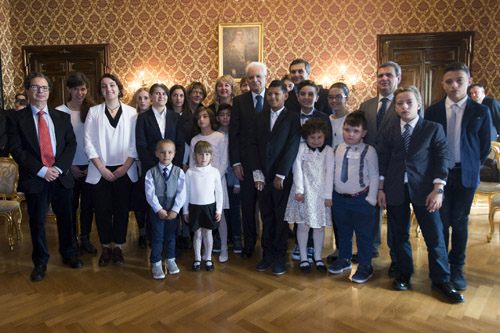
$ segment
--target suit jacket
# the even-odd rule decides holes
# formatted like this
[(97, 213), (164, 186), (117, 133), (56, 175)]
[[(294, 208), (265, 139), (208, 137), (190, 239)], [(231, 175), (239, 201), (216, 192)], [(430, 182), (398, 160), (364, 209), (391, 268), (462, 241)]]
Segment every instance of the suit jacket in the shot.
[[(136, 147), (139, 158), (144, 173), (151, 168), (158, 164), (159, 161), (155, 154), (157, 142), (162, 139), (162, 136), (153, 110), (150, 107), (150, 109), (138, 115), (136, 126)], [(185, 147), (183, 129), (179, 115), (173, 111), (167, 109), (165, 132), (164, 138), (172, 140), (175, 143), (176, 153), (172, 164), (182, 167), (182, 163)]]
[(492, 136), (492, 140), (490, 141), (495, 141), (497, 140), (497, 136), (500, 132), (500, 104), (498, 100), (485, 96), (482, 102), (482, 104), (488, 106), (490, 111), (492, 121), (493, 129), (491, 134)]
[(379, 147), (378, 151), (380, 176), (384, 176), (384, 191), (386, 195), (387, 205), (402, 205), (404, 200), (404, 174), (407, 173), (410, 199), (416, 206), (425, 206), (426, 197), (434, 190), (433, 180), (437, 178), (446, 181), (448, 174), (448, 164), (449, 154), (447, 138), (441, 125), (436, 123), (419, 118), (411, 136), (408, 152), (406, 152), (402, 136), (400, 122), (394, 123), (383, 130), (379, 138)]
[[(332, 136), (333, 130), (331, 124), (331, 120), (330, 122), (329, 116), (322, 112), (320, 112), (315, 109), (314, 108), (312, 118), (319, 118), (325, 120), (328, 125), (329, 133), (325, 138), (325, 143), (330, 146), (332, 146)], [(299, 111), (299, 122), (301, 121), (301, 117), (300, 108)]]
[[(19, 165), (19, 190), (28, 193), (37, 193), (41, 192), (44, 186), (45, 180), (37, 176), (37, 174), (43, 166), (41, 158), (40, 147), (37, 133), (30, 105), (25, 108), (12, 114), (8, 118), (8, 125), (9, 145), (12, 156)], [(56, 141), (56, 149), (54, 166), (58, 167), (63, 173), (56, 179), (61, 183), (64, 188), (68, 189), (74, 186), (74, 179), (70, 171), (70, 169), (76, 149), (76, 141), (69, 114), (48, 107), (49, 113), (54, 126)]]
[(395, 111), (395, 103), (394, 98), (392, 101), (384, 116), (380, 125), (380, 129), (377, 131), (377, 123), (376, 119), (379, 106), (379, 101), (378, 96), (364, 102), (360, 105), (359, 109), (365, 112), (365, 116), (367, 123), (367, 134), (364, 139), (364, 142), (372, 146), (378, 151), (377, 144), (379, 135), (385, 128), (391, 125), (395, 122), (399, 124), (399, 117)]
[(8, 144), (7, 125), (7, 121), (8, 111), (6, 110), (0, 110), (0, 157), (3, 157), (8, 156), (9, 152), (8, 151)]
[(285, 107), (277, 119), (271, 132), (270, 129), (270, 115), (271, 111), (269, 108), (257, 115), (255, 135), (254, 134), (252, 149), (252, 171), (261, 170), (264, 174), (267, 184), (271, 186), (276, 174), (285, 175), (285, 181), (292, 182), (291, 171), (299, 148), (301, 128), (298, 113), (287, 110)]
[[(238, 96), (233, 99), (233, 111), (231, 114), (231, 118), (229, 130), (229, 142), (230, 162), (232, 167), (236, 163), (241, 163), (244, 168), (251, 168), (250, 159), (250, 148), (252, 144), (257, 114), (254, 108), (254, 103), (251, 91)], [(263, 110), (270, 108), (265, 97), (263, 104)]]
[[(469, 188), (473, 188), (478, 186), (480, 181), (479, 174), (480, 167), (488, 156), (491, 144), (491, 118), (487, 107), (476, 102), (470, 98), (467, 98), (466, 105), (461, 124), (460, 151), (461, 156), (462, 178), (462, 186)], [(446, 98), (432, 105), (425, 111), (425, 119), (442, 124), (445, 134), (447, 130), (447, 122), (445, 102)]]
[[(328, 89), (320, 89), (318, 96), (318, 100), (314, 106), (315, 109), (329, 115), (333, 113), (331, 108), (328, 102)], [(285, 107), (289, 110), (300, 113), (301, 107), (299, 103), (296, 95), (295, 90), (291, 90), (288, 94), (288, 98), (285, 102)]]

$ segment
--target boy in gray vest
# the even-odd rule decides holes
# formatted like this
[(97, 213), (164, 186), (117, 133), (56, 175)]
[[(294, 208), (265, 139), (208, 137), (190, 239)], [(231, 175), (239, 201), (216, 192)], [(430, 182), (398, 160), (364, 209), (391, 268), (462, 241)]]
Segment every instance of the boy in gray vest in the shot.
[(159, 161), (157, 165), (147, 171), (145, 178), (145, 189), (147, 201), (151, 208), (149, 214), (152, 232), (151, 239), (151, 249), (150, 260), (152, 267), (152, 274), (154, 279), (161, 279), (165, 278), (162, 266), (162, 251), (165, 246), (166, 266), (168, 274), (176, 274), (180, 272), (175, 262), (175, 248), (176, 230), (179, 222), (177, 216), (186, 199), (185, 179), (185, 175), (182, 169), (172, 164), (173, 159), (175, 155), (175, 145), (170, 139), (164, 139), (157, 142), (155, 154)]

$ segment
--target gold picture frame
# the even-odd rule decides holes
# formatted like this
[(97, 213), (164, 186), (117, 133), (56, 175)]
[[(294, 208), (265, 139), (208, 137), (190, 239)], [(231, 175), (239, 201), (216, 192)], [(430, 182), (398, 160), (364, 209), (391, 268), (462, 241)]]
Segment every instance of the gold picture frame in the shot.
[(248, 64), (253, 61), (262, 62), (263, 46), (262, 27), (262, 23), (223, 23), (218, 25), (219, 31), (219, 76), (229, 74), (239, 83), (241, 77), (245, 75), (245, 69)]

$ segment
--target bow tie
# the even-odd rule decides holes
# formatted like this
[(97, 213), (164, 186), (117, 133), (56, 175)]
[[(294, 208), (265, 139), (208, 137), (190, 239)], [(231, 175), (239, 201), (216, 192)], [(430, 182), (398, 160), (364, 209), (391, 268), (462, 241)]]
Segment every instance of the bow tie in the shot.
[(307, 114), (303, 114), (302, 112), (301, 117), (301, 119), (311, 119), (313, 117), (313, 113)]

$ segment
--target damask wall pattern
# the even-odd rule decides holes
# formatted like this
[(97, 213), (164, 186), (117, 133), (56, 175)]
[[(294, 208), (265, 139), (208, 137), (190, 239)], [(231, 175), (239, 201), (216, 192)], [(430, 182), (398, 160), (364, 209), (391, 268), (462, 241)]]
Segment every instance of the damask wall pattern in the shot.
[(288, 64), (296, 57), (306, 58), (313, 67), (311, 78), (320, 83), (332, 83), (338, 79), (340, 65), (346, 65), (345, 76), (349, 82), (354, 74), (357, 78), (356, 89), (350, 102), (352, 108), (376, 93), (375, 76), (377, 61), (376, 34), (413, 33), (460, 31), (475, 31), (474, 54), (472, 68), (474, 79), (486, 85), (489, 95), (500, 98), (500, 71), (497, 66), (500, 60), (500, 13), (498, 0), (420, 0), (373, 0), (369, 1), (347, 0), (330, 1), (325, 0), (286, 1), (282, 0), (36, 0), (1, 1), (0, 15), (6, 15), (5, 11), (10, 10), (11, 60), (4, 58), (3, 49), (9, 50), (9, 32), (2, 31), (2, 58), (9, 68), (4, 74), (8, 94), (12, 98), (15, 91), (22, 90), (22, 70), (21, 45), (97, 44), (110, 43), (111, 70), (121, 78), (127, 90), (125, 101), (131, 96), (133, 82), (140, 82), (141, 70), (148, 85), (159, 79), (169, 85), (174, 83), (187, 84), (194, 79), (204, 82), (211, 92), (218, 73), (218, 23), (262, 22), (264, 38), (263, 60), (269, 67), (269, 80), (279, 78), (287, 72)]
[(12, 53), (12, 49), (13, 45), (10, 24), (10, 4), (8, 0), (0, 0), (0, 48), (2, 67), (2, 76), (4, 87), (4, 95), (6, 107), (9, 107), (9, 97), (13, 97), (15, 95), (13, 82), (14, 72), (14, 67)]

